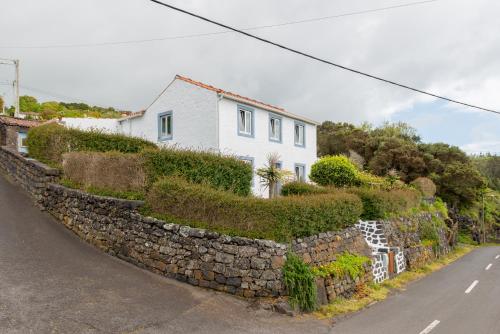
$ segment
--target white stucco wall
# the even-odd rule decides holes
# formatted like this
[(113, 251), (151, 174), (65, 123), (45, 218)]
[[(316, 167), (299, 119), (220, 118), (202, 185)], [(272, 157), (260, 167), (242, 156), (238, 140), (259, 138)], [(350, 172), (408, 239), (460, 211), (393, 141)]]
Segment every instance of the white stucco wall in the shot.
[[(219, 148), (223, 153), (252, 158), (254, 162), (254, 169), (262, 167), (267, 163), (267, 154), (277, 152), (281, 156), (282, 168), (293, 172), (296, 164), (304, 164), (306, 168), (306, 180), (309, 180), (308, 176), (310, 172), (311, 165), (317, 160), (316, 134), (316, 126), (312, 124), (306, 123), (305, 136), (305, 147), (297, 147), (294, 143), (294, 119), (288, 117), (282, 116), (282, 142), (278, 143), (269, 140), (269, 116), (270, 112), (250, 106), (254, 111), (254, 137), (246, 137), (238, 135), (237, 126), (237, 102), (223, 97), (219, 102), (219, 121), (220, 135)], [(268, 190), (261, 187), (259, 178), (254, 175), (254, 183), (253, 190), (256, 195), (268, 197)]]
[(118, 119), (98, 118), (62, 118), (62, 124), (68, 127), (82, 130), (87, 131), (94, 130), (98, 130), (107, 133), (116, 133), (118, 130)]
[[(175, 80), (162, 95), (159, 99), (154, 102), (147, 110), (143, 116), (127, 120), (122, 121), (120, 127), (120, 131), (124, 134), (143, 138), (161, 145), (173, 145), (202, 150), (217, 149), (217, 93), (193, 85), (180, 80)], [(173, 118), (173, 134), (172, 139), (158, 142), (158, 115), (172, 110)]]

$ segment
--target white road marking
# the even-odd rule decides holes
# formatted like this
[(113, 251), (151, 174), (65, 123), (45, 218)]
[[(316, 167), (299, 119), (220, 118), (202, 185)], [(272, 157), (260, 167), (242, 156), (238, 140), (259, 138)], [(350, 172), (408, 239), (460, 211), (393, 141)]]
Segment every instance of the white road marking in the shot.
[(478, 280), (475, 280), (467, 289), (465, 292), (465, 294), (469, 294), (479, 282)]
[(499, 259), (500, 257), (500, 255), (498, 255), (495, 257), (495, 259)]
[(434, 320), (431, 324), (418, 334), (427, 334), (431, 332), (440, 322), (439, 320)]
[(489, 264), (488, 265), (485, 269), (485, 270), (489, 270), (491, 268), (492, 264), (491, 263)]

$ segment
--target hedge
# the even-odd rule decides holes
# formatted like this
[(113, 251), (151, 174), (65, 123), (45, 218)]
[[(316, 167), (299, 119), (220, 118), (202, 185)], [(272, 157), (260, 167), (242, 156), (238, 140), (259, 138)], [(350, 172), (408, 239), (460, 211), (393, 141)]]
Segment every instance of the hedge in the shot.
[(419, 207), (421, 200), (420, 193), (414, 189), (399, 189), (387, 190), (363, 188), (350, 188), (348, 191), (360, 197), (363, 203), (363, 212), (360, 218), (367, 220), (372, 220), (385, 218), (407, 212), (410, 209)]
[(146, 150), (142, 153), (145, 163), (145, 170), (148, 177), (149, 184), (153, 183), (159, 178), (163, 176), (181, 176), (193, 183), (205, 183), (217, 189), (230, 191), (238, 195), (245, 196), (251, 194), (251, 186), (253, 174), (252, 167), (248, 164), (236, 158), (215, 153), (190, 150), (184, 150), (172, 148), (164, 148), (159, 150)]
[(339, 187), (360, 185), (360, 181), (358, 175), (358, 169), (346, 156), (340, 155), (335, 156), (325, 156), (314, 163), (311, 167), (310, 179), (316, 183), (323, 186), (335, 186)]
[(30, 157), (51, 165), (60, 165), (62, 161), (62, 155), (67, 152), (80, 151), (106, 152), (111, 151), (116, 151), (124, 153), (137, 153), (141, 151), (145, 148), (156, 148), (155, 144), (145, 140), (118, 134), (107, 134), (97, 131), (84, 131), (65, 127), (55, 123), (51, 123), (30, 129), (28, 133), (27, 144)]
[(192, 226), (201, 227), (225, 233), (255, 238), (272, 239), (278, 241), (288, 241), (294, 238), (309, 236), (322, 232), (339, 230), (351, 226), (357, 222), (362, 212), (362, 202), (357, 196), (344, 192), (303, 197), (299, 196), (285, 197), (269, 200), (259, 198), (238, 196), (229, 192), (217, 190), (204, 184), (194, 184), (178, 177), (165, 177), (154, 183), (147, 196), (146, 202), (153, 215), (165, 219), (175, 219)]
[(327, 188), (317, 186), (309, 183), (303, 182), (293, 181), (295, 182), (290, 182), (283, 185), (281, 191), (282, 196), (303, 195), (320, 194), (324, 194), (328, 192)]

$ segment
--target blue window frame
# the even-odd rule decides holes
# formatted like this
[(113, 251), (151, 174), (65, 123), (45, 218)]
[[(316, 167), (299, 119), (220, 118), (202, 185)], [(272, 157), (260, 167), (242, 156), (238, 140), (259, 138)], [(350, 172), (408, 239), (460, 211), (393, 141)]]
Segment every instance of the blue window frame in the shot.
[(281, 143), (282, 141), (282, 117), (270, 113), (269, 116), (269, 141), (271, 141)]
[(294, 168), (295, 180), (299, 182), (306, 182), (306, 165), (304, 164), (295, 163)]
[(250, 165), (252, 169), (252, 186), (254, 186), (254, 158), (252, 157), (244, 156), (240, 156), (239, 159)]
[(173, 137), (173, 113), (172, 111), (169, 111), (158, 114), (158, 140), (161, 141), (171, 140)]
[(238, 135), (248, 137), (254, 137), (254, 130), (255, 120), (254, 109), (250, 107), (243, 105), (237, 104), (237, 131)]
[(306, 127), (305, 123), (296, 121), (294, 123), (294, 142), (295, 146), (301, 147), (305, 147), (306, 143), (306, 138), (305, 140), (306, 132)]

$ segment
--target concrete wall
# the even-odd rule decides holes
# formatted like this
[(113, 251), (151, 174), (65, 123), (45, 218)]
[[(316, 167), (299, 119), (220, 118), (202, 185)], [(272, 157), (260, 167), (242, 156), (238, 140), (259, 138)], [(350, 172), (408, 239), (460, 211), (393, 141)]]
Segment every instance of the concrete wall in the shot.
[(97, 130), (107, 133), (117, 133), (119, 129), (118, 119), (94, 118), (62, 118), (62, 123), (67, 127), (79, 129), (84, 131)]
[[(306, 168), (306, 180), (310, 172), (311, 165), (317, 160), (316, 133), (316, 126), (311, 124), (306, 124), (305, 137), (305, 147), (297, 147), (294, 143), (294, 119), (282, 116), (282, 143), (269, 141), (269, 118), (270, 112), (255, 107), (251, 107), (254, 111), (254, 137), (247, 137), (238, 135), (237, 123), (237, 116), (238, 104), (242, 104), (226, 98), (219, 101), (219, 123), (220, 133), (219, 146), (221, 151), (225, 153), (241, 157), (246, 157), (253, 160), (253, 164), (255, 169), (262, 167), (267, 163), (267, 154), (276, 152), (281, 156), (282, 168), (293, 172), (296, 164), (303, 164)], [(266, 197), (268, 196), (268, 190), (262, 188), (258, 177), (254, 175), (254, 183), (253, 190), (255, 194)]]
[(183, 147), (204, 150), (218, 149), (217, 136), (217, 93), (187, 83), (181, 80), (174, 80), (168, 88), (148, 109), (143, 116), (121, 121), (120, 131), (125, 134), (143, 138), (153, 142), (158, 143), (158, 114), (171, 111), (173, 114), (173, 134), (172, 139), (161, 142), (162, 145), (178, 145)]

